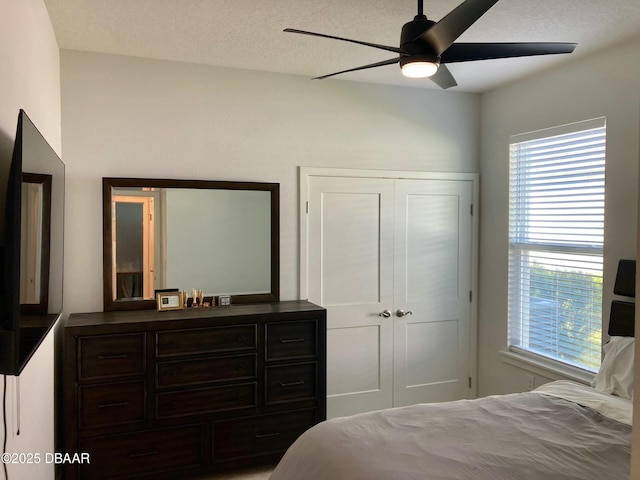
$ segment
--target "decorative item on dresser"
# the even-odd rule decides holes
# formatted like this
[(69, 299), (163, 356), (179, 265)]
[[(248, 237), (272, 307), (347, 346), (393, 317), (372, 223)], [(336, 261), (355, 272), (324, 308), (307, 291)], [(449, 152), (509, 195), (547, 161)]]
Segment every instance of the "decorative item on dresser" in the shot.
[(144, 311), (72, 314), (64, 327), (63, 393), (64, 451), (89, 453), (90, 464), (66, 465), (66, 480), (83, 479), (178, 478), (253, 464), (276, 462), (301, 433), (326, 418), (326, 311), (306, 301), (286, 301), (251, 305), (236, 305), (225, 308), (191, 309), (164, 312)]

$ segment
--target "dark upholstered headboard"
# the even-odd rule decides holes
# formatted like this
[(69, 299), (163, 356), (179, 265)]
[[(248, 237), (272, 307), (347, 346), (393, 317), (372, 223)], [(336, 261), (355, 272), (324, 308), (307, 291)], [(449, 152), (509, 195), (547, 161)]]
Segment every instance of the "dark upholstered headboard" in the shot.
[[(635, 324), (635, 303), (630, 301), (612, 300), (608, 332), (609, 336), (634, 336)], [(614, 294), (627, 297), (635, 298), (635, 284), (636, 264), (636, 260), (620, 260), (619, 263), (614, 290)]]

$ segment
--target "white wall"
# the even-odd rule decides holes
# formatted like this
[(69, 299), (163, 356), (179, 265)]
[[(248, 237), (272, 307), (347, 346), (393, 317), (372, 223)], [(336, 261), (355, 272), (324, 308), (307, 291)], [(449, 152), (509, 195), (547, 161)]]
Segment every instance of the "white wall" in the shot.
[[(527, 386), (526, 372), (502, 361), (499, 351), (506, 348), (507, 332), (508, 173), (508, 144), (510, 135), (603, 116), (607, 118), (607, 143), (603, 311), (607, 321), (618, 260), (622, 258), (636, 259), (636, 241), (639, 139), (640, 125), (640, 39), (596, 55), (569, 63), (564, 66), (483, 95), (481, 103), (481, 179), (479, 337), (479, 393), (485, 395), (525, 390)], [(535, 383), (540, 384), (547, 380), (538, 376)]]
[[(61, 148), (60, 72), (59, 52), (44, 2), (40, 0), (0, 0), (0, 131), (0, 157), (4, 160), (11, 157), (19, 109), (23, 108), (55, 150), (60, 154)], [(54, 452), (54, 398), (53, 337), (50, 333), (40, 349), (30, 361), (20, 378), (20, 410), (16, 408), (16, 377), (8, 377), (8, 440), (7, 451), (39, 453), (43, 456), (43, 462), (38, 465), (8, 465), (9, 479), (51, 479), (54, 475), (53, 465), (44, 463), (44, 454)], [(16, 435), (18, 420), (20, 424), (20, 436)]]
[(67, 210), (65, 264), (65, 307), (70, 312), (102, 310), (102, 176), (173, 178), (279, 182), (281, 190), (281, 299), (298, 299), (298, 275), (297, 166), (308, 166), (466, 172), (478, 172), (479, 99), (477, 95), (361, 84), (343, 81), (312, 81), (308, 78), (74, 51), (61, 52), (63, 140), (67, 179)]
[[(17, 2), (13, 0), (0, 0), (0, 60), (0, 72), (2, 76), (2, 88), (0, 88), (0, 136), (2, 137), (0, 155), (11, 155), (17, 122), (19, 108), (23, 108), (56, 152), (61, 154), (60, 93), (60, 64), (59, 51), (45, 5), (42, 0), (24, 0)], [(8, 138), (12, 144), (6, 143)]]

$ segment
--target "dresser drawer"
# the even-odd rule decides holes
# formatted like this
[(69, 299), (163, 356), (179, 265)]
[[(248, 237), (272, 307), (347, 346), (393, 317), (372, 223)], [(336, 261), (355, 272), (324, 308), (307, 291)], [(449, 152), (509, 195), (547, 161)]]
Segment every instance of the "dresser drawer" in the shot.
[(256, 337), (256, 325), (247, 325), (193, 329), (157, 332), (157, 357), (163, 357), (190, 354), (212, 353), (239, 350), (255, 349), (257, 344)]
[(108, 426), (145, 420), (146, 390), (144, 381), (135, 381), (110, 384), (104, 384), (79, 387), (79, 400), (78, 419), (80, 428), (88, 428)]
[(121, 334), (78, 337), (78, 378), (82, 381), (125, 376), (130, 375), (140, 375), (145, 373), (145, 352), (146, 338), (144, 332), (134, 334)]
[(283, 452), (305, 431), (316, 423), (315, 410), (306, 410), (234, 420), (227, 420), (214, 423), (213, 430), (213, 456), (214, 462), (232, 459)]
[(198, 466), (203, 464), (203, 430), (201, 425), (143, 432), (132, 434), (92, 438), (80, 441), (80, 451), (89, 453), (91, 462), (80, 467), (81, 478), (84, 480), (137, 478), (144, 475), (152, 475), (185, 468)]
[(267, 361), (311, 357), (317, 356), (317, 320), (306, 320), (304, 321), (297, 321), (274, 323), (266, 324), (266, 347), (265, 358)]
[(256, 379), (256, 354), (244, 355), (168, 362), (157, 364), (157, 384), (158, 388), (166, 387), (185, 386), (224, 381), (229, 381), (247, 379)]
[(157, 418), (166, 418), (231, 410), (252, 407), (256, 407), (256, 383), (243, 384), (177, 392), (157, 394)]
[(316, 395), (317, 369), (317, 364), (315, 362), (311, 363), (296, 364), (265, 368), (265, 405), (304, 400), (315, 399)]

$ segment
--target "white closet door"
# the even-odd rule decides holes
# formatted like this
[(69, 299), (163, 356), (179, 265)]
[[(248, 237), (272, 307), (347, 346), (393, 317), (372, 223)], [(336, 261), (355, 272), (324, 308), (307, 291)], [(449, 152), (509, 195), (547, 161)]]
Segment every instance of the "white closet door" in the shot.
[[(471, 177), (415, 179), (307, 175), (301, 188), (308, 201), (308, 213), (301, 218), (302, 289), (311, 301), (327, 308), (327, 414), (329, 418), (377, 409), (426, 402), (454, 400), (472, 395), (469, 381), (473, 367), (475, 330), (472, 326), (471, 301), (475, 229), (471, 209), (474, 193), (474, 181)], [(379, 315), (384, 312), (391, 313), (388, 317)]]
[(308, 264), (308, 299), (327, 308), (327, 414), (329, 418), (392, 406), (392, 334), (393, 316), (385, 317), (378, 314), (393, 307), (393, 182), (385, 179), (322, 177), (309, 177)]
[(395, 180), (394, 341), (394, 407), (425, 402), (446, 401), (466, 397), (469, 391), (470, 309), (472, 238), (472, 215), (471, 210), (473, 187), (472, 182), (440, 180)]

